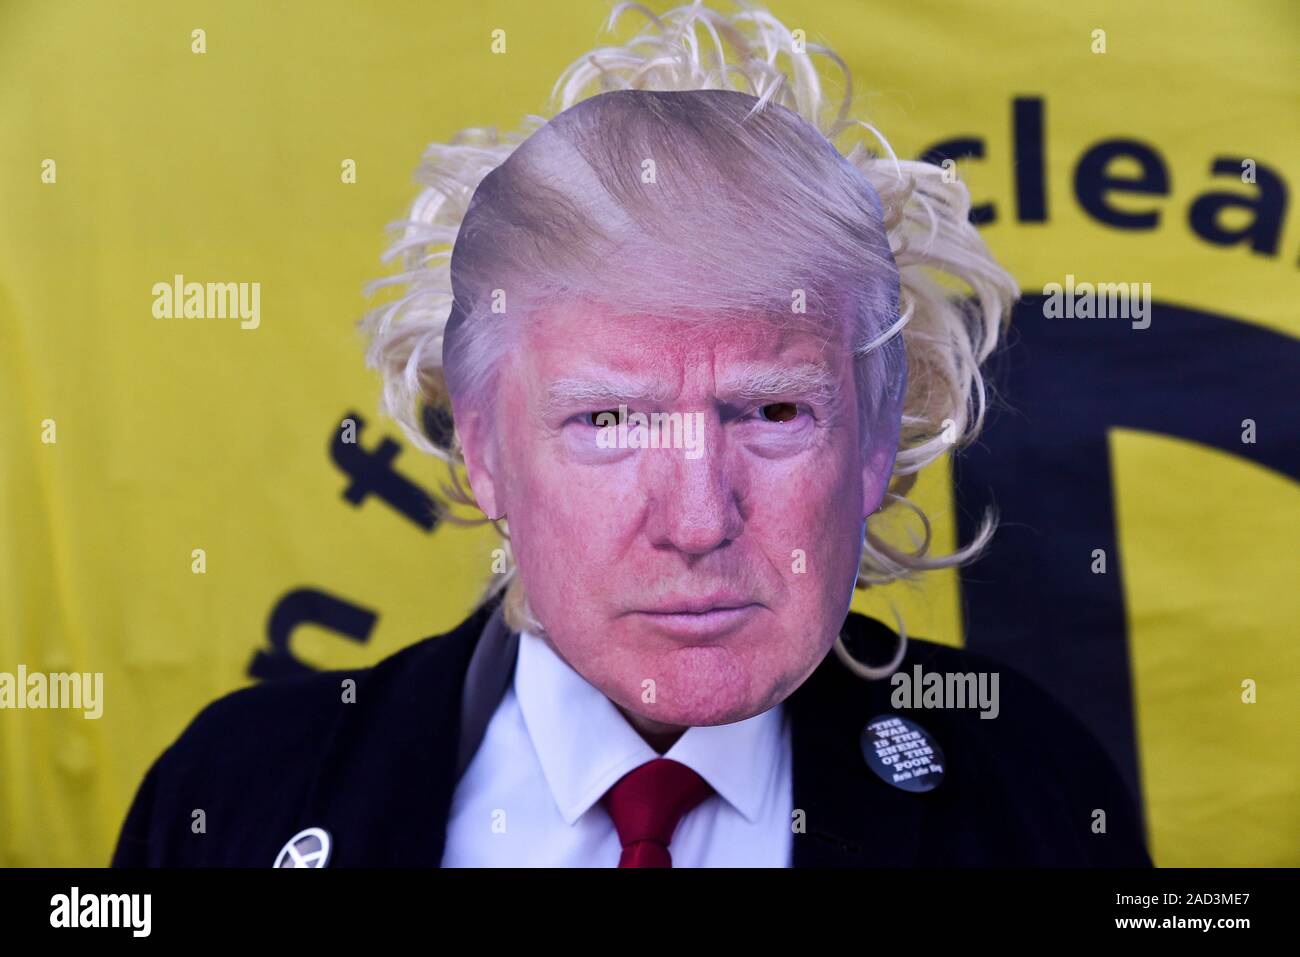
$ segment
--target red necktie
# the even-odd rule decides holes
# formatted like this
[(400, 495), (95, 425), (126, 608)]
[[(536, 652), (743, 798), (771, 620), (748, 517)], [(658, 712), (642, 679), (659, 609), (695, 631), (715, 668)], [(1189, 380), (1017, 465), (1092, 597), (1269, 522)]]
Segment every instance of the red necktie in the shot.
[(680, 762), (662, 757), (651, 760), (629, 772), (611, 787), (601, 800), (613, 821), (623, 847), (618, 867), (672, 867), (668, 845), (682, 817), (713, 793), (713, 789), (699, 774)]

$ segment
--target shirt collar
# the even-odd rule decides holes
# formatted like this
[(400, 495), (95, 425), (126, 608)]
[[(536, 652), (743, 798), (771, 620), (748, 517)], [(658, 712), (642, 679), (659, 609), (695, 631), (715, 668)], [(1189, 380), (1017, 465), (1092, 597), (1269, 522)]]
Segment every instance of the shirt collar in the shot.
[[(513, 688), (537, 757), (561, 815), (571, 825), (626, 773), (659, 755), (635, 730), (614, 704), (559, 657), (546, 641), (526, 630), (521, 633)], [(783, 714), (780, 703), (762, 714), (728, 725), (689, 727), (664, 755), (693, 769), (748, 821), (756, 821), (765, 796), (777, 773)]]

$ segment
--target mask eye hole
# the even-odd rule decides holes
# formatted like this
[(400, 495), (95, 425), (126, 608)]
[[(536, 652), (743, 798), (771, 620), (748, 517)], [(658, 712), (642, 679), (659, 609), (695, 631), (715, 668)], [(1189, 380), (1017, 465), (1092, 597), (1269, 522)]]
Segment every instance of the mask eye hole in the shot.
[(616, 408), (583, 413), (581, 417), (583, 424), (596, 428), (601, 428), (617, 424), (619, 420), (619, 412)]
[(760, 411), (764, 419), (772, 422), (783, 423), (791, 421), (798, 415), (798, 408), (794, 403), (774, 403), (763, 406)]

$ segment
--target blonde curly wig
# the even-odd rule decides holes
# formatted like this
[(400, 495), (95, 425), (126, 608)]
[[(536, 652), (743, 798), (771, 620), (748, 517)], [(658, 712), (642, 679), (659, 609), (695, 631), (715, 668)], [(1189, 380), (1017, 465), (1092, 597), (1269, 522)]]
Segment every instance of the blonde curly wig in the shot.
[[(600, 293), (629, 312), (696, 315), (702, 310), (767, 310), (797, 289), (807, 294), (809, 315), (828, 315), (847, 309), (855, 322), (856, 381), (865, 424), (896, 445), (892, 476), (882, 507), (867, 520), (856, 587), (861, 589), (968, 562), (986, 547), (996, 521), (986, 512), (972, 541), (950, 555), (931, 555), (931, 522), (907, 496), (922, 469), (947, 451), (972, 443), (982, 427), (987, 401), (980, 366), (995, 348), (1019, 290), (970, 223), (967, 186), (932, 164), (898, 159), (878, 130), (852, 115), (851, 71), (837, 55), (748, 3), (725, 15), (698, 2), (658, 15), (633, 2), (614, 7), (607, 31), (630, 9), (649, 21), (626, 45), (601, 47), (572, 62), (553, 87), (548, 118), (530, 115), (516, 132), (472, 127), (427, 148), (417, 173), (422, 189), (383, 260), (401, 262), (401, 271), (368, 284), (367, 293), (394, 286), (400, 294), (361, 320), (370, 342), (366, 361), (384, 376), (382, 406), (415, 445), (447, 463), (450, 477), (441, 492), (450, 503), (477, 507), (461, 475), (463, 460), (455, 431), (429, 428), (430, 415), (450, 423), (451, 395), (490, 407), (496, 361), (509, 346), (508, 324), (469, 321), (500, 312), (492, 301), (509, 287), (509, 314)], [(487, 585), (484, 602), (504, 590), (509, 627), (539, 631), (510, 553), (508, 529), (502, 521), (449, 515), (449, 520), (467, 524), (493, 523), (501, 537), (507, 568)], [(879, 524), (900, 508), (917, 515), (922, 531), (907, 550), (885, 541)], [(824, 95), (815, 57), (838, 67), (845, 93), (836, 101)], [(644, 158), (653, 157), (663, 190), (639, 190)], [(889, 672), (902, 655), (889, 668), (856, 670), (865, 677)]]

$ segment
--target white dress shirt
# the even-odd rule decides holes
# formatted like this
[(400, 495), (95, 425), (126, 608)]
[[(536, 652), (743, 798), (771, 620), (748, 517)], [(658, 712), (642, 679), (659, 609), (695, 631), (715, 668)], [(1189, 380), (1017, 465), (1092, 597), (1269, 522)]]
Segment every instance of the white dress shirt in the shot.
[[(514, 678), (490, 720), (482, 742), (456, 788), (451, 805), (442, 867), (508, 866), (617, 867), (622, 845), (600, 799), (624, 774), (660, 755), (640, 736), (614, 704), (563, 661), (541, 637), (521, 632)], [(694, 769), (715, 791), (683, 817), (669, 845), (674, 867), (788, 867), (791, 861), (793, 799), (790, 735), (782, 704), (733, 725), (689, 727), (663, 755)]]

